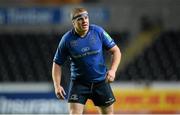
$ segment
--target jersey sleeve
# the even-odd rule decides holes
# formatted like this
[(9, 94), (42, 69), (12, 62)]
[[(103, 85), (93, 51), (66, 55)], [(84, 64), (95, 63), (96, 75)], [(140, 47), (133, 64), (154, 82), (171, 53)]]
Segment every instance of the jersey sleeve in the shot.
[(116, 45), (114, 41), (110, 36), (105, 30), (102, 30), (101, 37), (102, 35), (103, 48), (104, 46), (106, 50), (108, 50), (112, 48), (112, 47)]
[(58, 64), (61, 65), (65, 62), (68, 56), (68, 52), (66, 42), (65, 37), (64, 35), (59, 43), (58, 47), (55, 54), (53, 61)]

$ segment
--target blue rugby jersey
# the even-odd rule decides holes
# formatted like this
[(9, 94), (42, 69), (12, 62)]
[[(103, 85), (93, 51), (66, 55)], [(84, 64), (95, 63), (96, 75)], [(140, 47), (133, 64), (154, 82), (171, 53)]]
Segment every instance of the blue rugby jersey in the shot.
[(105, 60), (103, 55), (103, 51), (104, 47), (107, 50), (115, 46), (115, 43), (113, 39), (100, 27), (96, 25), (91, 25), (90, 24), (88, 33), (83, 37), (81, 37), (77, 34), (76, 34), (74, 30), (68, 31), (62, 38), (59, 44), (54, 57), (53, 61), (57, 64), (61, 65), (65, 62), (68, 57), (70, 57), (71, 65), (71, 77), (73, 80), (77, 80), (91, 82), (96, 82), (104, 80), (107, 71), (107, 67), (105, 65)]

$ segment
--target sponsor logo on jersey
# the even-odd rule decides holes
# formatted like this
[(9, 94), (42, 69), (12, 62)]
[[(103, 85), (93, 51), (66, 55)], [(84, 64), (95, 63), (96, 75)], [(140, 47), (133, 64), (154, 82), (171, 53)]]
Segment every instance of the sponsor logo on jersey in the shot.
[(89, 51), (82, 54), (76, 55), (72, 55), (74, 59), (75, 58), (81, 58), (86, 56), (98, 54), (100, 51), (101, 50), (97, 50), (93, 51)]
[(90, 47), (84, 47), (80, 50), (83, 52), (86, 52), (90, 50)]

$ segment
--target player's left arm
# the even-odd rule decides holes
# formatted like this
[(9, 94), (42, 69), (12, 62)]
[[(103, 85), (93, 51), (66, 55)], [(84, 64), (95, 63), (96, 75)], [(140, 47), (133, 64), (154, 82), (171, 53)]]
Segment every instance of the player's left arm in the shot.
[(121, 58), (121, 53), (119, 47), (116, 45), (107, 51), (111, 52), (112, 56), (112, 59), (110, 68), (107, 73), (106, 80), (109, 82), (113, 82), (115, 78), (116, 74), (116, 72), (118, 68)]

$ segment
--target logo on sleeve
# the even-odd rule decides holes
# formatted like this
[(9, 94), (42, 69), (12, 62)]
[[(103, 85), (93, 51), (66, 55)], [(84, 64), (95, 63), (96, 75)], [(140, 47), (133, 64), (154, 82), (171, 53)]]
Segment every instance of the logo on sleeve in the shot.
[(104, 36), (105, 35), (109, 42), (113, 41), (112, 40), (112, 39), (107, 32), (103, 32)]

